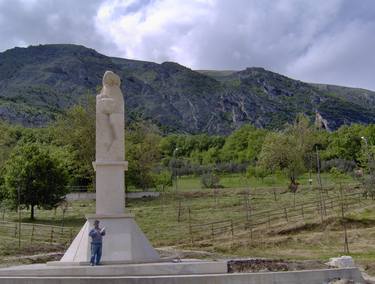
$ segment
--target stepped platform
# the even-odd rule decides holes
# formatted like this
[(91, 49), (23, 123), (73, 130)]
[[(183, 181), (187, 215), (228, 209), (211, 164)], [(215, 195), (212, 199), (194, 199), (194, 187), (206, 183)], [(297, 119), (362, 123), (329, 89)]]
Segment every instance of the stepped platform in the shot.
[(351, 280), (355, 283), (365, 283), (358, 268), (311, 270), (279, 272), (237, 273), (228, 273), (227, 261), (201, 261), (185, 260), (177, 263), (169, 262), (113, 265), (89, 266), (54, 266), (43, 264), (36, 264), (10, 267), (0, 269), (0, 283), (5, 284), (42, 284), (99, 283), (158, 284), (177, 284), (175, 283), (188, 284), (192, 283), (199, 284), (222, 284), (226, 283), (237, 284), (293, 284), (302, 283), (306, 284), (327, 283), (334, 280)]

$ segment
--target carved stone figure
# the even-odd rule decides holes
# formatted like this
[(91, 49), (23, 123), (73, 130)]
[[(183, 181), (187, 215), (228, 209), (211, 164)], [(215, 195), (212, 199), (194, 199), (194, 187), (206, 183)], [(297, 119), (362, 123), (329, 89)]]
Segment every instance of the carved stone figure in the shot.
[(101, 93), (97, 95), (96, 100), (96, 161), (124, 161), (124, 102), (122, 93), (120, 87), (120, 77), (111, 71), (106, 71), (103, 77), (103, 87)]

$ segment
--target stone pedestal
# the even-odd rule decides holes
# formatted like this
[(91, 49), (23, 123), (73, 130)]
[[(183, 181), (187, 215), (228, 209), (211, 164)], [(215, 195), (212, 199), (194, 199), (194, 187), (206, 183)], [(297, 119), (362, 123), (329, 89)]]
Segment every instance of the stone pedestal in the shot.
[(96, 214), (103, 215), (123, 214), (125, 206), (124, 172), (128, 169), (128, 161), (97, 161), (93, 162), (93, 166), (96, 172)]
[(93, 226), (94, 220), (99, 220), (102, 227), (106, 227), (106, 234), (103, 240), (103, 245), (102, 264), (133, 263), (137, 263), (152, 262), (160, 260), (159, 256), (142, 232), (134, 220), (134, 216), (130, 214), (106, 215), (93, 214), (95, 215), (86, 215), (87, 221), (80, 231), (63, 257), (60, 261), (59, 265), (85, 265), (89, 264), (90, 258), (90, 244), (89, 231)]

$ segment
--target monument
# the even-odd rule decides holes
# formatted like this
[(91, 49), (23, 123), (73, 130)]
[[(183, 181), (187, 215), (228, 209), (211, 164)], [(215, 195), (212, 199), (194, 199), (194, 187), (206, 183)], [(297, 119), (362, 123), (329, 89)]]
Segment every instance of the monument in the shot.
[(132, 214), (126, 212), (125, 208), (124, 173), (127, 169), (128, 164), (125, 160), (124, 129), (124, 101), (120, 86), (121, 82), (119, 76), (110, 71), (106, 71), (103, 77), (103, 86), (101, 92), (96, 98), (96, 161), (92, 163), (96, 173), (96, 214), (86, 216), (87, 221), (74, 240), (60, 261), (61, 264), (87, 264), (90, 259), (90, 240), (88, 234), (93, 225), (94, 220), (99, 220), (102, 226), (106, 227), (106, 235), (103, 244), (102, 264), (117, 263), (131, 263), (154, 262), (160, 260), (159, 256), (137, 225)]

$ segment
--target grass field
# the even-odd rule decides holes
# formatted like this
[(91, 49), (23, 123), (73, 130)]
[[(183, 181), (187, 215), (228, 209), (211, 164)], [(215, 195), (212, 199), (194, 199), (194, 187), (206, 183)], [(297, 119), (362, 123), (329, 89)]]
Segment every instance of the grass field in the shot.
[[(278, 176), (271, 181), (249, 180), (237, 175), (229, 175), (221, 178), (221, 184), (225, 187), (217, 190), (200, 188), (200, 178), (182, 177), (178, 179), (177, 194), (174, 186), (159, 198), (127, 200), (127, 208), (135, 214), (137, 222), (155, 247), (170, 247), (211, 252), (225, 256), (262, 257), (289, 259), (313, 259), (326, 260), (331, 257), (343, 254), (344, 246), (343, 223), (347, 224), (350, 254), (371, 272), (375, 272), (375, 202), (370, 199), (365, 199), (359, 195), (350, 195), (362, 189), (354, 187), (355, 181), (348, 177), (341, 181), (344, 194), (349, 194), (345, 199), (348, 203), (352, 202), (353, 206), (345, 207), (345, 215), (342, 219), (340, 207), (333, 206), (332, 200), (338, 205), (341, 200), (339, 186), (334, 186), (334, 180), (328, 174), (321, 177), (327, 190), (323, 193), (328, 208), (326, 214), (319, 214), (318, 207), (322, 197), (322, 192), (316, 188), (316, 182), (310, 187), (307, 175), (300, 179), (301, 188), (295, 195), (286, 191), (288, 181)], [(63, 221), (61, 209), (53, 210), (37, 210), (35, 223), (49, 225), (63, 226), (71, 227), (76, 233), (85, 222), (84, 215), (95, 211), (95, 204), (91, 201), (77, 201), (70, 204)], [(1, 233), (0, 238), (0, 260), (5, 261), (10, 256), (51, 251), (63, 250), (63, 245), (46, 243), (42, 244), (34, 243), (30, 245), (29, 237), (23, 237), (21, 250), (17, 249), (18, 242), (13, 234)], [(219, 232), (220, 226), (211, 223), (228, 221), (232, 222), (234, 234), (229, 231)], [(17, 221), (17, 214), (13, 212), (6, 212), (0, 215), (6, 221)], [(29, 222), (29, 211), (22, 211), (23, 222)], [(262, 223), (253, 226), (254, 230), (250, 232), (245, 226), (250, 219), (251, 224)], [(213, 239), (210, 234), (211, 227), (215, 232)], [(287, 220), (284, 215), (286, 209), (288, 216)], [(301, 209), (305, 210), (302, 217)]]
[[(247, 177), (243, 174), (229, 174), (225, 175), (220, 175), (220, 184), (225, 188), (252, 188), (277, 187), (283, 187), (286, 189), (288, 186), (289, 182), (287, 178), (281, 175), (275, 175), (269, 176), (263, 179), (258, 179), (254, 177)], [(202, 190), (200, 177), (192, 176), (184, 176), (178, 178), (177, 185), (177, 190), (186, 191)], [(330, 174), (324, 173), (321, 176), (322, 184), (326, 186), (331, 185), (335, 183), (335, 180)], [(301, 176), (298, 180), (301, 187), (310, 187), (309, 180), (310, 176), (308, 173)], [(352, 177), (345, 175), (340, 178), (340, 182), (345, 183), (354, 182)], [(311, 174), (312, 184), (313, 188), (314, 187), (318, 186), (317, 181), (317, 177), (315, 173)]]

